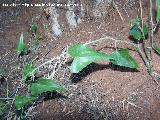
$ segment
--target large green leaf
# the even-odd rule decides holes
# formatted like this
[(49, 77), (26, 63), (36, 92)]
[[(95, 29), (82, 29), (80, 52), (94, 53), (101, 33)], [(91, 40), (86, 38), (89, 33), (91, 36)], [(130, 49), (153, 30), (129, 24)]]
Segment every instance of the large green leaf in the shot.
[(109, 60), (114, 64), (126, 67), (133, 68), (138, 68), (138, 64), (135, 61), (129, 54), (128, 50), (126, 49), (124, 49), (118, 50), (114, 52), (110, 55), (111, 54), (106, 54), (98, 52), (81, 44), (76, 44), (74, 45), (70, 47), (69, 46), (68, 52), (74, 59), (70, 67), (71, 72), (73, 73), (77, 73), (79, 72), (84, 68), (91, 63), (96, 61), (98, 60), (102, 60), (104, 59)]
[(107, 54), (101, 53), (100, 53), (96, 51), (81, 44), (76, 44), (74, 45), (70, 47), (69, 46), (68, 52), (73, 58), (74, 56), (74, 59), (70, 67), (71, 72), (73, 73), (77, 73), (79, 72), (84, 68), (91, 63), (101, 59), (108, 59), (106, 60), (113, 59), (110, 57), (112, 56)]
[(35, 67), (30, 64), (27, 64), (24, 68), (22, 72), (22, 79), (25, 80), (29, 77), (30, 77), (36, 73), (37, 71), (36, 72)]
[(26, 54), (29, 50), (29, 49), (26, 45), (25, 47), (23, 34), (22, 32), (19, 38), (18, 43), (16, 50), (18, 54)]
[(70, 67), (71, 73), (78, 73), (79, 72), (88, 65), (91, 64), (91, 63), (101, 59), (105, 59), (109, 60), (110, 57), (106, 58), (108, 57), (98, 56), (98, 53), (96, 57), (96, 55), (94, 56), (79, 57), (75, 57)]
[(36, 33), (37, 30), (37, 26), (35, 22), (32, 22), (31, 29), (32, 32), (35, 33)]
[(142, 32), (139, 27), (135, 25), (135, 26), (132, 27), (129, 31), (129, 35), (133, 37), (134, 39), (138, 40), (145, 39), (145, 37), (148, 33), (148, 29), (146, 25), (143, 25), (143, 27)]
[(23, 38), (23, 34), (22, 32), (19, 38), (18, 44), (16, 50), (19, 55), (21, 53), (24, 52), (25, 47)]
[(86, 55), (89, 56), (93, 56), (97, 55), (97, 52), (99, 55), (100, 56), (104, 56), (102, 57), (106, 56), (109, 57), (109, 56), (103, 53), (98, 53), (97, 51), (91, 48), (84, 46), (86, 45), (80, 44), (75, 44), (71, 46), (68, 48), (68, 53), (73, 57), (85, 57)]
[(140, 41), (138, 40), (145, 39), (146, 35), (147, 35), (149, 30), (148, 29), (148, 28), (142, 21), (140, 17), (138, 17), (135, 19), (130, 20), (131, 28), (129, 31), (129, 35), (133, 37), (134, 39)]
[(36, 95), (49, 91), (58, 91), (56, 90), (60, 91), (64, 91), (65, 90), (64, 86), (61, 86), (59, 85), (53, 80), (41, 78), (39, 78), (39, 79), (35, 81), (35, 82), (31, 84), (30, 89), (32, 95)]
[(33, 102), (36, 98), (37, 100), (37, 97), (29, 96), (16, 96), (15, 99), (15, 105), (17, 110), (23, 109), (22, 108), (30, 103), (32, 103), (32, 100)]
[(159, 22), (160, 20), (160, 0), (156, 0), (157, 13), (156, 17), (156, 21)]
[(126, 67), (133, 68), (137, 69), (138, 68), (138, 64), (136, 62), (129, 54), (128, 50), (126, 49), (119, 49), (121, 50), (114, 51), (112, 54), (113, 59), (110, 60), (113, 64), (122, 66)]

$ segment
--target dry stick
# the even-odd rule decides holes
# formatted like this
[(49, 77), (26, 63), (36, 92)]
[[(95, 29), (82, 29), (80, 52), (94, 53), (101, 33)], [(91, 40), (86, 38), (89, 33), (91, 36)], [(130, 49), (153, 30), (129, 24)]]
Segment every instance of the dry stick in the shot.
[(117, 6), (113, 0), (113, 5), (114, 5), (122, 21), (124, 21), (124, 19), (121, 14)]
[(116, 39), (110, 36), (104, 36), (104, 37), (94, 40), (90, 42), (85, 43), (84, 45), (94, 44), (95, 43), (100, 42), (104, 40), (109, 40), (118, 42), (125, 43), (129, 44), (137, 48), (138, 48), (137, 45), (132, 42), (124, 41), (125, 40)]
[(126, 13), (128, 18), (129, 18), (129, 15), (126, 9), (126, 5), (128, 4), (129, 0), (127, 0), (123, 6), (122, 8), (125, 12)]
[[(41, 67), (43, 67), (45, 65), (50, 63), (55, 60), (59, 60), (60, 59), (62, 55), (55, 57), (52, 58), (52, 59), (45, 62), (40, 65), (33, 70), (32, 73), (33, 73)], [(67, 54), (65, 52), (62, 54)], [(29, 72), (27, 75), (30, 74)]]
[[(54, 67), (53, 71), (49, 77), (50, 79), (53, 79), (53, 77), (55, 76), (56, 73), (60, 69), (61, 65), (65, 64), (63, 63), (63, 60), (65, 58), (66, 55), (66, 50), (63, 51), (62, 54), (60, 55), (59, 60), (56, 63)], [(62, 57), (62, 60), (61, 60)], [(62, 61), (62, 62), (61, 62)]]
[[(57, 56), (59, 57), (53, 57), (52, 59), (45, 62), (40, 65), (33, 70), (32, 73), (33, 73), (41, 67), (43, 67), (45, 65), (50, 63), (55, 60), (57, 60), (61, 57)], [(30, 74), (29, 72), (26, 76)]]
[(6, 99), (10, 98), (9, 97), (9, 88), (8, 79), (11, 74), (14, 70), (18, 69), (18, 67), (15, 68), (9, 72), (5, 80), (6, 82)]
[(59, 69), (59, 65), (57, 64), (60, 64), (60, 57), (59, 59), (55, 64), (52, 72), (50, 76), (49, 75), (49, 79), (53, 79), (53, 78), (55, 75), (57, 69), (57, 65)]

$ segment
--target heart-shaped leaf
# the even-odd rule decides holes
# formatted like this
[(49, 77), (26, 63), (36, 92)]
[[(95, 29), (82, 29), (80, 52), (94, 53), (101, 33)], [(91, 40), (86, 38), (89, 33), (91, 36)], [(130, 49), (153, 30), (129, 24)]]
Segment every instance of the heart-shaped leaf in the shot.
[(100, 53), (96, 51), (81, 44), (76, 44), (74, 45), (70, 47), (69, 46), (68, 52), (73, 58), (74, 56), (74, 59), (70, 67), (71, 72), (73, 73), (77, 73), (79, 72), (84, 68), (91, 63), (101, 59), (108, 59), (106, 60), (112, 59), (110, 55), (102, 53)]
[(71, 46), (68, 48), (68, 53), (73, 57), (85, 57), (86, 55), (89, 56), (93, 56), (97, 55), (97, 52), (100, 56), (104, 56), (103, 57), (106, 55), (108, 57), (110, 56), (107, 55), (103, 53), (100, 53), (93, 49), (85, 46), (86, 45), (80, 44), (75, 44)]
[(113, 59), (110, 60), (113, 64), (122, 66), (126, 67), (133, 68), (137, 69), (138, 68), (138, 64), (136, 62), (129, 54), (128, 49), (122, 49), (118, 50), (112, 53), (112, 55)]
[(36, 98), (37, 100), (37, 97), (29, 96), (16, 96), (15, 99), (15, 105), (17, 110), (23, 109), (22, 108), (30, 103), (32, 103), (32, 100), (33, 102)]
[(20, 53), (24, 52), (25, 47), (23, 38), (23, 34), (22, 32), (19, 38), (18, 44), (16, 50), (18, 54), (22, 54)]
[(24, 68), (22, 72), (22, 78), (25, 82), (29, 76), (30, 77), (36, 73), (37, 71), (36, 72), (35, 67), (30, 64), (27, 64)]
[(41, 78), (39, 78), (39, 79), (35, 81), (35, 82), (31, 84), (30, 89), (32, 95), (36, 95), (49, 91), (58, 91), (56, 90), (60, 91), (64, 91), (66, 89), (64, 87), (59, 85), (53, 80)]
[(131, 28), (129, 31), (129, 35), (133, 37), (134, 39), (140, 41), (138, 40), (145, 39), (147, 35), (149, 30), (148, 29), (148, 28), (142, 21), (140, 17), (138, 17), (135, 19), (130, 20)]

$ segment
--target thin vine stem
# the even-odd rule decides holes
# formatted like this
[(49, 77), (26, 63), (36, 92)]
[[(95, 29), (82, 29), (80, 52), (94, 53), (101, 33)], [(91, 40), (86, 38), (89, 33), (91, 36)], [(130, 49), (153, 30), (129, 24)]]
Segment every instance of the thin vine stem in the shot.
[[(143, 44), (144, 53), (146, 57), (147, 58), (143, 60), (147, 61), (144, 63), (148, 63), (146, 65), (148, 69), (149, 74), (151, 75), (152, 71), (151, 61), (150, 63), (152, 56), (151, 58), (151, 54), (149, 54), (146, 43), (145, 38), (144, 31), (143, 30), (144, 26), (143, 21), (143, 15), (142, 2), (143, 1), (139, 0), (140, 9), (141, 21), (141, 28), (140, 29), (142, 33), (143, 37), (143, 42), (142, 46)], [(138, 44), (139, 44), (139, 43), (138, 42)], [(142, 56), (142, 58), (143, 58), (143, 57)]]
[(154, 32), (154, 28), (153, 19), (152, 9), (153, 7), (152, 0), (150, 0), (150, 24), (151, 28), (150, 35), (150, 44), (151, 48), (155, 49), (154, 48), (154, 34), (153, 36)]
[(121, 43), (126, 43), (135, 47), (136, 49), (137, 47), (137, 45), (131, 42), (126, 41), (118, 39), (116, 39), (110, 36), (105, 36), (103, 37), (92, 41), (82, 44), (86, 46), (86, 45), (93, 44), (99, 42), (109, 40), (107, 41), (111, 40), (109, 41), (115, 41)]

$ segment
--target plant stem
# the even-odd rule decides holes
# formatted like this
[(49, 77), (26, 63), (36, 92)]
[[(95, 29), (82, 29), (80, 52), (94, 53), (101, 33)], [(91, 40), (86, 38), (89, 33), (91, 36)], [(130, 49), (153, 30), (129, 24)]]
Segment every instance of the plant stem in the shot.
[(40, 65), (33, 70), (35, 71), (39, 69), (39, 68), (47, 64), (52, 62), (52, 61), (60, 59), (59, 57), (56, 57), (52, 58), (52, 59), (45, 62)]
[(150, 47), (154, 49), (154, 36), (153, 33), (154, 35), (154, 31), (153, 18), (152, 11), (153, 5), (152, 4), (152, 0), (150, 0), (150, 24), (151, 28), (150, 35)]
[[(140, 29), (142, 33), (143, 39), (143, 41), (142, 46), (144, 51), (145, 57), (144, 57), (140, 48), (139, 47), (139, 42), (138, 45), (139, 50), (138, 51), (142, 58), (147, 68), (149, 74), (151, 75), (152, 71), (152, 67), (150, 62), (151, 60), (151, 54), (149, 54), (146, 43), (145, 39), (145, 35), (143, 30), (144, 28), (143, 19), (143, 15), (142, 2), (143, 1), (139, 0), (140, 10), (141, 22), (140, 20), (141, 24)], [(146, 60), (145, 58), (146, 56)]]
[(124, 19), (121, 14), (117, 6), (114, 1), (115, 0), (111, 1), (113, 2), (113, 4), (117, 11), (122, 21), (124, 21)]
[(140, 48), (139, 46), (139, 42), (138, 44), (138, 49), (137, 50), (143, 61), (145, 65), (150, 76), (152, 76), (152, 70), (150, 64), (150, 63), (145, 57), (143, 54), (143, 53)]
[(146, 48), (147, 45), (146, 44), (145, 37), (143, 29), (144, 29), (143, 18), (143, 13), (142, 4), (141, 0), (139, 0), (140, 8), (140, 13), (141, 19), (140, 23), (141, 21), (141, 26), (139, 28), (141, 31), (143, 38), (142, 36), (143, 42), (143, 47), (145, 55), (149, 62), (150, 65), (151, 58), (151, 54), (147, 54), (149, 53), (147, 47)]
[(103, 40), (107, 40), (114, 41), (121, 43), (126, 43), (131, 45), (137, 48), (137, 45), (131, 42), (126, 41), (118, 39), (113, 38), (109, 36), (105, 36), (103, 37), (90, 42), (88, 42), (82, 45), (86, 45), (84, 46), (91, 44), (92, 44), (103, 41)]
[(13, 100), (15, 98), (0, 98), (0, 100)]

